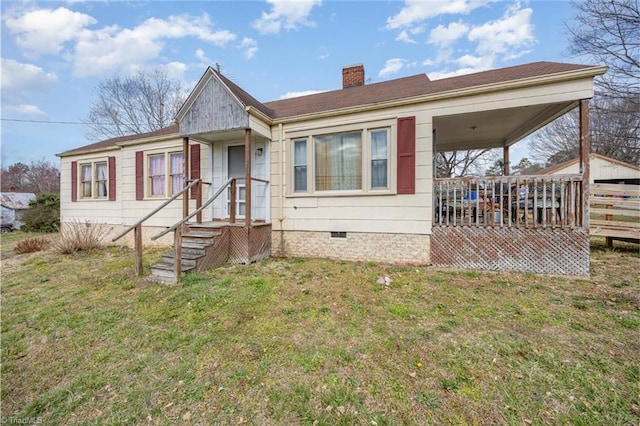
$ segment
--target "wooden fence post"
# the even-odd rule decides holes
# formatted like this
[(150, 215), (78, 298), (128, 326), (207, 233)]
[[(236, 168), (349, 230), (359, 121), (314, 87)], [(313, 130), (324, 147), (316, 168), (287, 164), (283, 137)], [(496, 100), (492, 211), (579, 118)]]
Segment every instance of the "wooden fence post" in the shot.
[(182, 258), (181, 260), (182, 252), (182, 226), (178, 226), (174, 232), (174, 278), (176, 279), (176, 283), (180, 281), (182, 270)]

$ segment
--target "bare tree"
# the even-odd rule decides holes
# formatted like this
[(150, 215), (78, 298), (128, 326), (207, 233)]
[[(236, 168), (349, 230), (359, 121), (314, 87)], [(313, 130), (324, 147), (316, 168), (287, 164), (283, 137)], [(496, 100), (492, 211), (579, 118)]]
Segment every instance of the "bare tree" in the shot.
[[(636, 164), (640, 161), (640, 31), (640, 11), (637, 0), (587, 0), (572, 3), (576, 11), (575, 24), (568, 27), (571, 43), (571, 53), (608, 66), (607, 74), (595, 80), (597, 91), (590, 105), (591, 151)], [(534, 158), (549, 165), (575, 158), (579, 155), (579, 124), (578, 113), (574, 110), (534, 134), (529, 141), (529, 146)]]
[(142, 70), (133, 75), (127, 76), (114, 76), (101, 81), (96, 88), (94, 99), (87, 116), (83, 121), (90, 127), (86, 137), (93, 139), (101, 139), (153, 131), (169, 126), (187, 96), (179, 80), (171, 79), (163, 68), (157, 68), (150, 70)]
[(596, 82), (602, 90), (612, 96), (628, 98), (640, 94), (640, 11), (638, 0), (586, 0), (571, 3), (577, 13), (574, 24), (568, 26), (571, 42), (570, 50), (572, 54), (590, 58), (609, 67), (608, 72)]
[(481, 175), (488, 163), (495, 162), (496, 152), (490, 149), (484, 149), (480, 150), (456, 151), (438, 152), (436, 158), (436, 177), (450, 177), (476, 175)]
[[(604, 97), (596, 96), (591, 100), (590, 115), (590, 125), (591, 151), (627, 162), (634, 163), (640, 163), (640, 104), (633, 99)], [(530, 137), (528, 147), (534, 159), (546, 165), (551, 165), (579, 157), (579, 120), (577, 108), (564, 115), (535, 133)]]
[(44, 160), (33, 162), (29, 165), (22, 163), (17, 163), (1, 168), (1, 188), (3, 192), (11, 191), (14, 192), (28, 192), (37, 194), (46, 193), (59, 193), (60, 183), (60, 173), (58, 167), (54, 164)]

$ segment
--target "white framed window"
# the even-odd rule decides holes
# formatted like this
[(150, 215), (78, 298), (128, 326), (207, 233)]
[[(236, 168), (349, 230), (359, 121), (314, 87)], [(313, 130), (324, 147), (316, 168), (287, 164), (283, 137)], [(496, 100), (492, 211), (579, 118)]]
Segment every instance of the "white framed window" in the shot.
[(294, 151), (294, 192), (306, 192), (308, 184), (307, 179), (307, 139), (299, 139), (293, 141)]
[(389, 133), (388, 129), (379, 129), (370, 131), (371, 154), (370, 171), (371, 175), (370, 184), (370, 189), (389, 189), (389, 169), (388, 165), (389, 153)]
[(370, 194), (392, 194), (395, 190), (395, 163), (391, 161), (395, 152), (392, 143), (395, 120), (380, 120), (370, 127), (342, 126), (336, 127), (334, 132), (324, 132), (315, 134), (311, 130), (308, 135), (304, 135), (304, 131), (297, 132), (289, 139), (290, 155), (290, 196), (301, 196), (316, 195), (321, 196)]
[(150, 197), (169, 197), (181, 191), (184, 186), (184, 173), (183, 152), (173, 152), (151, 153), (147, 155), (146, 179), (147, 183), (147, 195)]
[(90, 162), (84, 162), (79, 164), (79, 193), (81, 199), (106, 199), (108, 196), (108, 165), (107, 161), (92, 161)]

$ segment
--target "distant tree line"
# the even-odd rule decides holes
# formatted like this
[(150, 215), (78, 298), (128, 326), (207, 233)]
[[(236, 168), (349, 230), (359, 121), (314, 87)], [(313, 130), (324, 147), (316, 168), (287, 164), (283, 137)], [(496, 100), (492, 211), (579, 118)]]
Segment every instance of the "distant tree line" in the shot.
[(7, 166), (2, 165), (0, 179), (2, 192), (23, 192), (39, 194), (46, 193), (54, 193), (59, 194), (60, 190), (60, 172), (58, 168), (54, 163), (43, 160), (38, 161), (33, 161), (28, 165), (24, 163), (20, 162)]

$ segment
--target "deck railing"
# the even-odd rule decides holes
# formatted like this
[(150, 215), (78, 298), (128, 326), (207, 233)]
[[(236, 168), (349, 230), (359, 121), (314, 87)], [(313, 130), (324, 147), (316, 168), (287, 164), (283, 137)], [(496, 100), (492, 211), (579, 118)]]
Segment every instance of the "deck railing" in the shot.
[(583, 212), (582, 175), (539, 175), (534, 176), (467, 177), (463, 178), (444, 178), (434, 179), (434, 226), (518, 227), (531, 228), (572, 228), (583, 227)]

